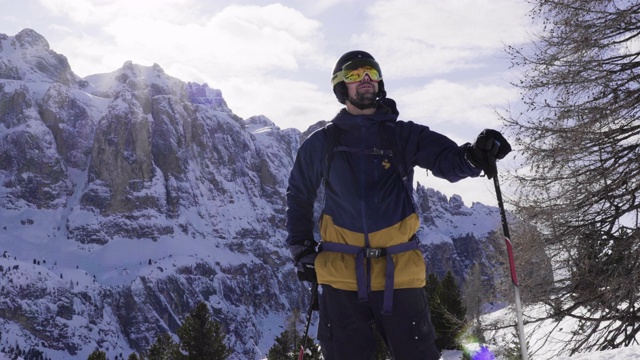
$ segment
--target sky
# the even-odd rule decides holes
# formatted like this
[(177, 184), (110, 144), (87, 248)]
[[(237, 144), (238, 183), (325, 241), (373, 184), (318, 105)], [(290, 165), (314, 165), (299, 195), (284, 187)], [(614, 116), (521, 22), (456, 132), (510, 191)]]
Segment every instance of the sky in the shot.
[[(342, 108), (331, 91), (330, 76), (336, 60), (345, 52), (356, 49), (370, 52), (380, 64), (388, 96), (397, 102), (401, 120), (414, 121), (446, 135), (458, 143), (471, 142), (483, 128), (502, 128), (495, 110), (518, 106), (519, 92), (510, 84), (518, 78), (504, 50), (505, 46), (523, 44), (531, 40), (532, 26), (527, 15), (531, 5), (523, 0), (319, 0), (313, 1), (291, 0), (274, 1), (252, 0), (20, 0), (0, 0), (0, 33), (13, 36), (25, 28), (31, 28), (45, 37), (54, 51), (67, 57), (73, 71), (81, 77), (116, 71), (127, 61), (146, 66), (158, 64), (170, 75), (182, 80), (208, 84), (210, 88), (220, 89), (230, 109), (241, 118), (264, 114), (280, 128), (296, 128), (303, 131), (319, 120), (329, 120)], [(416, 170), (416, 181), (449, 195), (460, 194), (467, 205), (477, 201), (490, 205), (496, 205), (493, 183), (485, 178), (465, 180), (451, 184)], [(509, 160), (499, 166), (500, 171), (509, 171)]]

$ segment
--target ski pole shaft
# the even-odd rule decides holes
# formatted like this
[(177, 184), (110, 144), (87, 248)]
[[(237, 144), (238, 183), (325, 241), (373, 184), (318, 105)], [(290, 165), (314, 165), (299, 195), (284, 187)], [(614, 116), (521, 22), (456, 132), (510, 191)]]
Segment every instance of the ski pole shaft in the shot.
[(318, 283), (313, 283), (311, 289), (312, 294), (311, 299), (308, 310), (306, 324), (304, 333), (298, 357), (298, 360), (303, 360), (306, 344), (308, 337), (308, 333), (312, 316), (314, 304), (316, 300), (318, 291)]
[[(521, 303), (517, 277), (515, 263), (506, 214), (498, 177), (496, 169), (493, 177), (494, 185), (497, 199), (501, 215), (501, 219), (509, 260), (512, 283), (514, 288), (516, 308), (516, 313), (519, 336), (519, 340), (522, 360), (528, 360), (528, 352), (524, 330)], [(492, 159), (494, 164), (496, 159)]]

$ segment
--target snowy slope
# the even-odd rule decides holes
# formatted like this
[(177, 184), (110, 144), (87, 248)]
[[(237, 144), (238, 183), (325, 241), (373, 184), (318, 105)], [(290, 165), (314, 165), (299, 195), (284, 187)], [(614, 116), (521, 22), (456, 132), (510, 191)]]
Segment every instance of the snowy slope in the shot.
[(636, 345), (621, 349), (609, 350), (598, 352), (584, 354), (578, 355), (571, 357), (557, 357), (558, 360), (605, 360), (635, 360), (640, 359), (640, 346)]

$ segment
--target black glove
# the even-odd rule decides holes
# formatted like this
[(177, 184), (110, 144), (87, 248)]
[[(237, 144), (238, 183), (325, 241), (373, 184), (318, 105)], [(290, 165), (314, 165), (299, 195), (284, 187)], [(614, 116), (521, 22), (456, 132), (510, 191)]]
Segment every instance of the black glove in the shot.
[(307, 240), (301, 243), (298, 243), (288, 246), (294, 260), (294, 265), (296, 269), (298, 278), (301, 281), (306, 281), (312, 283), (318, 282), (317, 281), (316, 273), (314, 264), (318, 253), (316, 249), (318, 244), (312, 240)]
[(468, 161), (475, 167), (484, 171), (485, 175), (490, 179), (497, 176), (497, 168), (495, 162), (496, 160), (504, 158), (511, 150), (511, 146), (501, 133), (495, 130), (489, 129), (484, 129), (478, 136), (473, 144), (465, 144), (465, 155)]
[(314, 262), (317, 256), (317, 252), (310, 250), (304, 254), (296, 261), (295, 265), (297, 272), (298, 279), (301, 281), (306, 281), (312, 283), (316, 283), (317, 279)]

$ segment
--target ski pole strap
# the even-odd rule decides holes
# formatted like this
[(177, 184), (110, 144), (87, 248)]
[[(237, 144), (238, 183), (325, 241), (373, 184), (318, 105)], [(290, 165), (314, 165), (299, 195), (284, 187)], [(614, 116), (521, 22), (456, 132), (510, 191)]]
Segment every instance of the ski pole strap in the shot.
[(363, 247), (341, 243), (327, 242), (322, 242), (322, 251), (328, 251), (354, 255), (356, 264), (356, 280), (358, 292), (358, 301), (368, 301), (367, 287), (367, 279), (365, 269), (365, 259), (386, 257), (385, 280), (383, 307), (383, 315), (391, 315), (393, 306), (393, 297), (395, 270), (395, 266), (392, 256), (393, 255), (418, 249), (418, 242), (414, 236), (407, 242), (384, 248), (373, 248)]

